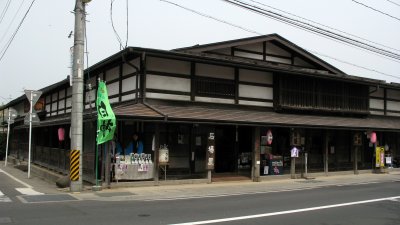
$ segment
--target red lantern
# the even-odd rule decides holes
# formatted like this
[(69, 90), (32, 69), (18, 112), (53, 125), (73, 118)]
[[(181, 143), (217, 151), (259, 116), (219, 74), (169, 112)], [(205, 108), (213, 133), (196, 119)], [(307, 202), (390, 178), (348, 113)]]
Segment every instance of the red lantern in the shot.
[(267, 144), (270, 145), (272, 144), (273, 137), (272, 132), (273, 131), (269, 130), (267, 132)]
[(375, 132), (372, 132), (370, 136), (370, 142), (374, 144), (375, 142), (376, 144), (376, 141), (377, 137)]

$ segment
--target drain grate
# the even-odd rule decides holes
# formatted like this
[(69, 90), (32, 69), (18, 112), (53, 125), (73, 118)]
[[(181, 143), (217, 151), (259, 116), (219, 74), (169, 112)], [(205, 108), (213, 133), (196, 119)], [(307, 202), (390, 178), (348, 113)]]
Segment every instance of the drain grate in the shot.
[(127, 196), (135, 195), (134, 193), (128, 192), (105, 192), (103, 193), (96, 193), (97, 196), (102, 197), (112, 197)]
[(35, 203), (54, 202), (75, 201), (79, 200), (78, 199), (68, 194), (54, 194), (52, 195), (30, 195), (18, 196), (18, 197), (22, 202), (27, 203)]

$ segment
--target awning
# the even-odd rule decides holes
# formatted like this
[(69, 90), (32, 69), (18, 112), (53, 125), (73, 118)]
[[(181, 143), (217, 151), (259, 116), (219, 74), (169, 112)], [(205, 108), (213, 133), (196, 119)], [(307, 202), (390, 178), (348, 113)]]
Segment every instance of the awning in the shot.
[(223, 123), (227, 124), (266, 125), (284, 127), (297, 127), (316, 128), (339, 129), (366, 130), (383, 130), (400, 131), (400, 118), (390, 117), (371, 117), (363, 118), (332, 116), (325, 116), (297, 114), (279, 113), (260, 109), (240, 107), (241, 108), (232, 108), (229, 106), (217, 106), (205, 105), (200, 106), (187, 104), (178, 105), (156, 104), (146, 105), (140, 103), (128, 105), (119, 106), (114, 109), (115, 115), (133, 118), (150, 118), (160, 120), (188, 122)]

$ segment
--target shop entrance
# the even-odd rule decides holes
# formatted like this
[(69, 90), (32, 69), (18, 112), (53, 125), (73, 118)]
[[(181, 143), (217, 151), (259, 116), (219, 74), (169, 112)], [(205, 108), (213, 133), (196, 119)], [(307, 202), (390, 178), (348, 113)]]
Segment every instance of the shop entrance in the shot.
[(252, 127), (245, 127), (225, 126), (223, 127), (216, 127), (215, 131), (216, 139), (216, 156), (215, 173), (219, 176), (226, 175), (235, 177), (240, 176), (249, 177), (251, 176), (252, 158)]
[(231, 126), (224, 126), (222, 127), (216, 127), (215, 132), (215, 142), (216, 150), (215, 161), (216, 159), (215, 166), (215, 173), (231, 173), (235, 172), (235, 168), (237, 164), (235, 161), (236, 155), (237, 155), (235, 147), (235, 127)]

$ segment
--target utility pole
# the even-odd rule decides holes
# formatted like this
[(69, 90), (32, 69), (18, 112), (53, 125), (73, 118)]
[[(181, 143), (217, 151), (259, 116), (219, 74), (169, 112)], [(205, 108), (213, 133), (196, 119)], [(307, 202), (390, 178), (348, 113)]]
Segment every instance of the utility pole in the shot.
[(79, 192), (83, 189), (82, 180), (82, 160), (83, 138), (83, 109), (84, 79), (83, 77), (84, 73), (84, 32), (86, 20), (85, 11), (85, 4), (91, 1), (89, 0), (76, 0), (74, 12), (75, 16), (74, 40), (73, 63), (72, 86), (72, 101), (71, 124), (71, 153), (73, 149), (79, 152), (79, 162), (76, 163), (79, 164), (79, 178), (71, 180), (71, 186), (70, 188), (71, 192)]

